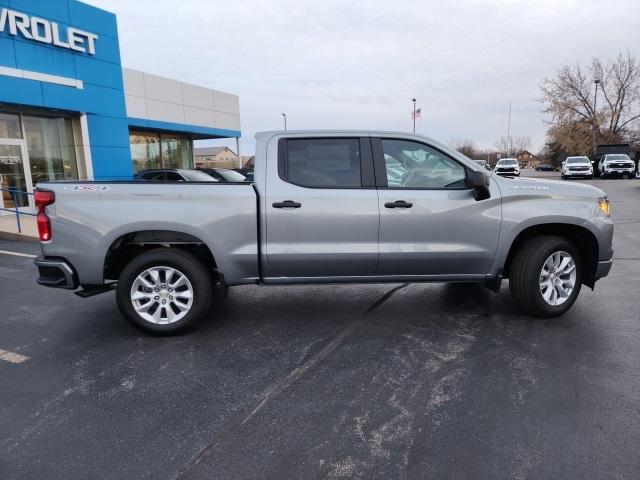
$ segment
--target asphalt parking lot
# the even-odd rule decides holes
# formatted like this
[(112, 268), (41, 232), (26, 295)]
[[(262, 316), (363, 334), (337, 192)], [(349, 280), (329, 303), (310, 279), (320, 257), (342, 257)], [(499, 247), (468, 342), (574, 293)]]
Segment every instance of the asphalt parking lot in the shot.
[[(149, 338), (132, 329), (119, 316), (112, 293), (83, 300), (67, 292), (37, 287), (31, 258), (0, 253), (0, 349), (18, 356), (0, 357), (0, 478), (128, 479), (373, 478), (490, 478), (637, 479), (640, 475), (640, 242), (640, 180), (586, 180), (609, 193), (615, 224), (615, 262), (610, 276), (600, 281), (594, 291), (584, 287), (574, 307), (560, 319), (540, 320), (521, 316), (511, 304), (506, 281), (499, 295), (477, 286), (417, 284), (235, 288), (206, 323), (188, 335), (172, 338)], [(0, 240), (0, 250), (37, 255), (38, 244)]]

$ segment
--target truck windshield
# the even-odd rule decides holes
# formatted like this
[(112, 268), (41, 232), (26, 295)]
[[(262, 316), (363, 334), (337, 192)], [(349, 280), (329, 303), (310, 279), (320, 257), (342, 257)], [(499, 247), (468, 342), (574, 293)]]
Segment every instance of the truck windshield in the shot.
[(610, 154), (606, 156), (607, 161), (608, 160), (629, 160), (630, 158), (628, 155), (624, 154)]
[(568, 157), (566, 161), (568, 162), (566, 163), (590, 163), (589, 159), (586, 157)]
[(499, 160), (498, 163), (500, 165), (514, 165), (518, 163), (519, 162), (515, 159), (502, 159), (504, 160)]

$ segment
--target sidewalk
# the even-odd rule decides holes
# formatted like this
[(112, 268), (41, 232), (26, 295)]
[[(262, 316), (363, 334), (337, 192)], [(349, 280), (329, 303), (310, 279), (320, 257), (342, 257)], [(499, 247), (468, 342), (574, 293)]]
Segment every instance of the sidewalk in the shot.
[(16, 216), (12, 214), (7, 215), (0, 215), (0, 238), (4, 239), (37, 241), (39, 237), (38, 234), (35, 217), (27, 215), (20, 215), (21, 228), (22, 232), (19, 234), (16, 221)]

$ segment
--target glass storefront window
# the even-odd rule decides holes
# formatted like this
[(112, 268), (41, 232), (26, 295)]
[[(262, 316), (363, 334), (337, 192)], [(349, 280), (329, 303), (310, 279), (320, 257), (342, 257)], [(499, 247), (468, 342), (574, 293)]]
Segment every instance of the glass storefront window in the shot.
[(191, 168), (192, 161), (191, 148), (191, 141), (187, 137), (175, 135), (169, 135), (161, 134), (162, 154), (162, 162), (164, 168)]
[(188, 169), (192, 168), (192, 141), (188, 136), (175, 134), (164, 134), (135, 131), (130, 131), (130, 146), (134, 173), (147, 169), (166, 168), (183, 168)]
[(33, 184), (43, 181), (51, 181), (77, 179), (78, 173), (71, 119), (65, 118), (42, 117), (23, 115), (23, 119), (31, 173)]
[(0, 138), (18, 139), (22, 139), (22, 133), (20, 123), (20, 118), (18, 114), (14, 114), (4, 113), (0, 112)]
[(130, 132), (130, 147), (133, 164), (133, 169), (134, 173), (147, 169), (162, 168), (160, 152), (160, 137), (158, 134), (138, 132)]

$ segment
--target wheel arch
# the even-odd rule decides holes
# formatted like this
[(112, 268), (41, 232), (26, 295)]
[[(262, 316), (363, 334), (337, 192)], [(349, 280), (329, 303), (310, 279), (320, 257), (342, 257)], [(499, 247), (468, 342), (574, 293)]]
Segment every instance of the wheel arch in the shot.
[(112, 235), (105, 242), (106, 246), (102, 264), (104, 280), (117, 280), (124, 267), (131, 259), (140, 254), (150, 250), (164, 247), (177, 248), (193, 254), (217, 277), (218, 273), (218, 265), (213, 249), (194, 232), (188, 232), (178, 229), (146, 229), (132, 229)]
[(502, 267), (502, 278), (509, 278), (509, 270), (516, 252), (530, 239), (542, 235), (559, 236), (567, 239), (572, 242), (579, 253), (583, 268), (582, 283), (591, 288), (595, 286), (597, 265), (599, 256), (599, 247), (597, 238), (593, 232), (584, 226), (566, 223), (543, 223), (529, 226), (520, 231), (512, 241)]

